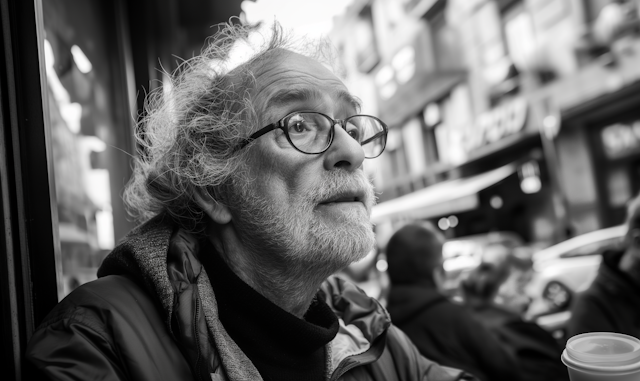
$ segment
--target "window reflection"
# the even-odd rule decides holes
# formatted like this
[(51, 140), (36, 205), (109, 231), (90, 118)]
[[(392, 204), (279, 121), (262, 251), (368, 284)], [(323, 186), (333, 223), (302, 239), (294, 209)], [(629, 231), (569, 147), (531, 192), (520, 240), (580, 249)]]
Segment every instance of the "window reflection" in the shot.
[(123, 63), (116, 39), (114, 4), (78, 0), (48, 0), (43, 3), (45, 31), (45, 56), (53, 164), (58, 213), (64, 289), (60, 299), (78, 286), (96, 278), (96, 272), (104, 257), (115, 245), (116, 241), (131, 227), (124, 215), (120, 193), (129, 176), (130, 129), (131, 123), (123, 77)]

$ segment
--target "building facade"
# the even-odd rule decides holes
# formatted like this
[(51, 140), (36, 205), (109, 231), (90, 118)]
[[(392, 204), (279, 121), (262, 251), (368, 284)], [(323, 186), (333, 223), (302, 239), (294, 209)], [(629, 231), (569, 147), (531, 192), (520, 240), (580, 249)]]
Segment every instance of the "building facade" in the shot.
[(413, 219), (434, 221), (450, 238), (504, 230), (517, 232), (526, 242), (549, 244), (571, 236), (622, 223), (625, 203), (640, 190), (640, 91), (640, 2), (636, 0), (617, 1), (599, 0), (356, 0), (343, 17), (335, 20), (332, 38), (337, 45), (347, 82), (371, 109), (390, 125), (387, 152), (366, 167), (380, 194), (373, 215), (381, 246), (398, 225)]

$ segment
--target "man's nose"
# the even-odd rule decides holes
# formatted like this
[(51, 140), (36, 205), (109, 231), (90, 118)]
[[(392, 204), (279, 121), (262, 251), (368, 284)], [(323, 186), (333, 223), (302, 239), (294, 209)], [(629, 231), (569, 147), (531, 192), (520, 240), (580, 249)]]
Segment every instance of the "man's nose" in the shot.
[(364, 151), (360, 144), (343, 128), (340, 123), (336, 123), (334, 128), (335, 134), (331, 146), (324, 155), (324, 163), (325, 169), (330, 170), (336, 168), (341, 168), (349, 171), (353, 171), (362, 166), (364, 159)]

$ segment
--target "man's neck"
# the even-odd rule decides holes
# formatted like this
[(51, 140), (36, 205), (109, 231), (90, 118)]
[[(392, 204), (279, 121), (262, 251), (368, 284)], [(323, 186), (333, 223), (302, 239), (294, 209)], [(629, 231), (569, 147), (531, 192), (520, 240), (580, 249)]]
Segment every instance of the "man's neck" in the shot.
[(212, 244), (233, 272), (241, 279), (259, 293), (281, 308), (297, 317), (302, 318), (311, 304), (320, 286), (325, 279), (336, 271), (321, 265), (311, 267), (298, 265), (294, 263), (278, 263), (278, 259), (283, 257), (279, 255), (270, 255), (270, 253), (252, 253), (239, 241), (231, 223), (221, 227), (213, 234), (209, 234), (209, 238)]

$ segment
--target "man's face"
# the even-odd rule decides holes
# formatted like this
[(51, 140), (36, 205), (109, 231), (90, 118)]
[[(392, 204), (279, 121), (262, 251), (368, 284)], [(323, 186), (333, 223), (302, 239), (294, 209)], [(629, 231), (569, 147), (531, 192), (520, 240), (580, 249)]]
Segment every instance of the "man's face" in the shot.
[[(362, 168), (364, 153), (360, 145), (345, 131), (337, 125), (332, 146), (325, 153), (314, 155), (304, 154), (293, 148), (280, 128), (261, 137), (251, 145), (246, 171), (233, 186), (235, 201), (230, 207), (234, 226), (243, 243), (249, 246), (254, 253), (273, 253), (275, 261), (285, 266), (307, 266), (319, 263), (329, 265), (337, 270), (363, 257), (373, 248), (374, 238), (369, 216), (374, 202), (373, 188), (364, 175)], [(251, 96), (259, 119), (259, 128), (275, 122), (294, 111), (317, 111), (338, 119), (343, 119), (357, 112), (344, 84), (328, 70), (316, 61), (294, 53), (281, 51), (281, 55), (272, 58), (255, 73), (256, 86)]]

